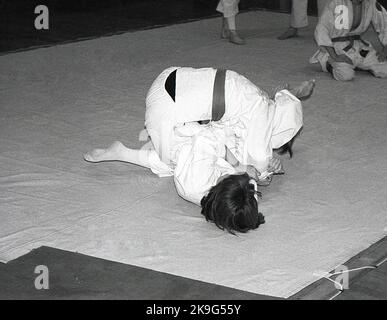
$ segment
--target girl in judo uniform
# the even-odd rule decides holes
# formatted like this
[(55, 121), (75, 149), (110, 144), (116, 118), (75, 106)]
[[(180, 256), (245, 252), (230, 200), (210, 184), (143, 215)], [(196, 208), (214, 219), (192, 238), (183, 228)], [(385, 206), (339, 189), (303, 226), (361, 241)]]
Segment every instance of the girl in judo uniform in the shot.
[[(387, 77), (387, 63), (383, 57), (386, 53), (387, 39), (387, 11), (375, 0), (332, 0), (325, 8), (314, 33), (319, 49), (310, 60), (311, 63), (320, 63), (321, 67), (324, 72), (330, 72), (336, 80), (346, 81), (354, 79), (356, 68), (370, 71), (374, 76), (382, 78)], [(371, 23), (379, 37), (380, 42), (384, 48), (384, 52), (377, 52), (372, 44), (361, 38), (361, 36), (369, 27)]]
[[(160, 177), (173, 176), (177, 192), (181, 197), (202, 207), (202, 214), (223, 230), (244, 232), (256, 228), (265, 220), (258, 210), (258, 184), (267, 184), (271, 179), (271, 175), (283, 172), (279, 159), (273, 157), (273, 150), (277, 150), (280, 154), (288, 151), (291, 155), (291, 146), (302, 125), (302, 106), (299, 98), (306, 98), (313, 92), (314, 81), (307, 81), (295, 89), (281, 90), (275, 94), (274, 100), (270, 99), (267, 93), (260, 89), (243, 76), (230, 70), (219, 70), (208, 68), (171, 67), (165, 70), (156, 78), (148, 92), (146, 100), (145, 126), (151, 140), (141, 150), (134, 150), (126, 147), (120, 142), (116, 142), (106, 149), (95, 149), (84, 156), (85, 160), (92, 162), (119, 160), (149, 168)], [(221, 90), (220, 99), (224, 108), (220, 110), (214, 101), (219, 99), (216, 90)]]

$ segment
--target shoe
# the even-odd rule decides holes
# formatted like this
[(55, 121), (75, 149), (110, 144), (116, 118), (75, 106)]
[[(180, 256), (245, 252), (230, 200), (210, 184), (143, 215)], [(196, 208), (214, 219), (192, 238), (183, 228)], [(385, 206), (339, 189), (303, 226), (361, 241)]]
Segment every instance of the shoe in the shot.
[(297, 28), (290, 27), (280, 36), (276, 39), (283, 40), (285, 40), (291, 38), (296, 37), (298, 36), (298, 32)]
[(235, 30), (229, 30), (230, 35), (229, 36), (229, 41), (234, 44), (240, 45), (244, 45), (246, 43), (244, 39), (239, 36)]

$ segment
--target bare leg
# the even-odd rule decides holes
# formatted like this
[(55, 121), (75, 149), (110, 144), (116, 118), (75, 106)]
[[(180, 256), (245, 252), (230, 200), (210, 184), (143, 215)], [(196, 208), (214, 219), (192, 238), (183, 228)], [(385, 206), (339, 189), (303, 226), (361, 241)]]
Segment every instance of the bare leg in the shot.
[(117, 161), (121, 161), (130, 163), (142, 166), (148, 168), (150, 167), (148, 157), (150, 151), (151, 145), (149, 141), (143, 148), (139, 150), (133, 149), (128, 148), (118, 141), (115, 141), (112, 145), (105, 149), (95, 149), (89, 152), (84, 155), (84, 159), (89, 162)]
[(298, 30), (301, 28), (307, 27), (308, 25), (308, 18), (307, 14), (308, 4), (308, 0), (293, 0), (292, 2), (292, 6), (290, 16), (290, 25), (288, 29), (281, 35), (277, 39), (282, 40), (293, 38), (298, 36)]

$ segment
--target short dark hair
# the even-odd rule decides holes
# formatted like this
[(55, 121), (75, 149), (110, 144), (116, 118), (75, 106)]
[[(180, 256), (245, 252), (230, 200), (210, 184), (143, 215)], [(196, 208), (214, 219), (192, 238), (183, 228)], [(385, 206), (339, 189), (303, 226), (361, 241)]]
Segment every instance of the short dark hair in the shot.
[(302, 128), (301, 128), (292, 139), (279, 148), (275, 149), (279, 155), (282, 155), (288, 152), (291, 159), (293, 155), (292, 145), (293, 146), (295, 140), (300, 134), (302, 130)]
[[(258, 210), (258, 202), (254, 196), (256, 192), (253, 184), (250, 183), (250, 178), (248, 173), (230, 175), (211, 188), (208, 194), (202, 198), (201, 203), (202, 208), (201, 213), (205, 216), (206, 220), (214, 222), (216, 226), (223, 230), (226, 230), (232, 234), (235, 234), (235, 231), (244, 233), (252, 229), (255, 229), (265, 222), (264, 217)], [(257, 192), (259, 197), (260, 192)]]

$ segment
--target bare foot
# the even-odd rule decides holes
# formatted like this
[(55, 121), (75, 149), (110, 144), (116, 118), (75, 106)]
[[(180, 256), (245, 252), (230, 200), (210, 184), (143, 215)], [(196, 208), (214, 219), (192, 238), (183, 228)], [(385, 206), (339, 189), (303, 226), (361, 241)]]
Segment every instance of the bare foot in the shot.
[(283, 40), (285, 40), (290, 38), (297, 37), (298, 35), (298, 29), (296, 28), (290, 27), (281, 35), (276, 39)]
[(291, 93), (301, 100), (305, 100), (309, 98), (312, 94), (315, 86), (315, 80), (313, 79), (311, 80), (305, 81), (303, 82), (298, 86), (294, 88), (289, 90)]
[(84, 159), (89, 162), (93, 162), (110, 161), (119, 160), (119, 155), (122, 153), (120, 152), (122, 149), (126, 149), (124, 145), (120, 142), (116, 140), (113, 144), (106, 149), (95, 149), (89, 152), (84, 155)]

